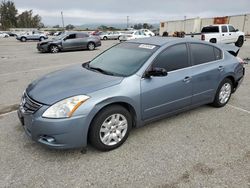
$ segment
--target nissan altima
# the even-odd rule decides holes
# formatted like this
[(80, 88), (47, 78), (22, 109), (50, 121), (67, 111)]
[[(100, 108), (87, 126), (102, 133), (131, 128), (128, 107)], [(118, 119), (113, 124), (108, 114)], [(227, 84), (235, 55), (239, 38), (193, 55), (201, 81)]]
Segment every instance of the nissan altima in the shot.
[(122, 145), (128, 137), (129, 133), (133, 127), (140, 127), (149, 122), (188, 110), (206, 104), (210, 104), (216, 107), (224, 107), (230, 99), (232, 93), (236, 91), (243, 79), (245, 70), (241, 59), (237, 57), (238, 48), (231, 46), (222, 46), (192, 39), (151, 37), (142, 39), (133, 40), (115, 45), (95, 58), (91, 61), (48, 74), (30, 84), (23, 94), (18, 112), (18, 116), (27, 135), (37, 142), (52, 148), (66, 149), (71, 148), (85, 148), (89, 142), (96, 148), (103, 151), (112, 150)]

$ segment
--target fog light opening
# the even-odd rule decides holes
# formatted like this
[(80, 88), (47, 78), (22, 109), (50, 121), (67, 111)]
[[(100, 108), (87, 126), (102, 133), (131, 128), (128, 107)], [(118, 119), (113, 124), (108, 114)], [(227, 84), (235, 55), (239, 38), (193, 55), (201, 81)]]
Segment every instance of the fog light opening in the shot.
[(43, 135), (39, 137), (41, 138), (41, 139), (46, 142), (50, 143), (54, 143), (55, 142), (55, 138), (45, 135)]

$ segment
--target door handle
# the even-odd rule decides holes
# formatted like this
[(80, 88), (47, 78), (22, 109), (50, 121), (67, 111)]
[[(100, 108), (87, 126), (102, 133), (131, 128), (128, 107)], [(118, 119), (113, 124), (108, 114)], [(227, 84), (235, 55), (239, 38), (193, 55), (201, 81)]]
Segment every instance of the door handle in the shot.
[(221, 73), (224, 69), (224, 67), (223, 66), (219, 66), (218, 69)]
[(225, 34), (222, 34), (222, 36), (225, 36)]
[(191, 79), (192, 78), (188, 76), (184, 78), (183, 81), (184, 82), (189, 83)]
[(228, 34), (231, 35), (231, 34), (232, 33)]

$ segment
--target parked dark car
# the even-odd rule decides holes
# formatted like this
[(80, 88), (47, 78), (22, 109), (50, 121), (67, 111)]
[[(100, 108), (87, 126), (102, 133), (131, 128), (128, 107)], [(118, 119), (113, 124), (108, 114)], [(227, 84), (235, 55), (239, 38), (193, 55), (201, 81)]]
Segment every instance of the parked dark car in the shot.
[(65, 33), (51, 40), (46, 40), (38, 43), (37, 45), (37, 49), (42, 52), (47, 52), (56, 53), (60, 51), (79, 50), (84, 49), (93, 50), (97, 47), (101, 46), (101, 42), (99, 37), (97, 37), (90, 35), (86, 33), (80, 32), (75, 32), (71, 33)]
[(142, 39), (133, 40), (116, 45), (95, 58), (91, 61), (86, 63), (72, 66), (63, 70), (51, 73), (31, 83), (24, 92), (18, 114), (27, 135), (37, 142), (52, 148), (71, 148), (86, 147), (89, 140), (95, 148), (102, 150), (109, 150), (117, 148), (125, 142), (132, 127), (140, 127), (151, 121), (172, 115), (206, 104), (211, 104), (216, 107), (224, 107), (230, 99), (231, 95), (240, 85), (244, 76), (244, 68), (241, 60), (235, 57), (238, 52), (238, 48), (231, 46), (227, 49), (211, 43), (189, 39), (165, 37), (151, 37)]
[(11, 37), (16, 37), (18, 35), (14, 33), (9, 31), (10, 32), (5, 32)]

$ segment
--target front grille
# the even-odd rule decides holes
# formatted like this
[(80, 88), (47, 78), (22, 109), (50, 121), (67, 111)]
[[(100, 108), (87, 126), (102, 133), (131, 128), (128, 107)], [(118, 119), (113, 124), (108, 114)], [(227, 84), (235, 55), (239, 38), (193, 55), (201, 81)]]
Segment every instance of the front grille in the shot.
[(32, 114), (36, 112), (36, 111), (42, 107), (42, 104), (40, 104), (36, 102), (29, 97), (25, 91), (22, 97), (21, 107), (22, 107), (25, 113), (28, 113)]

